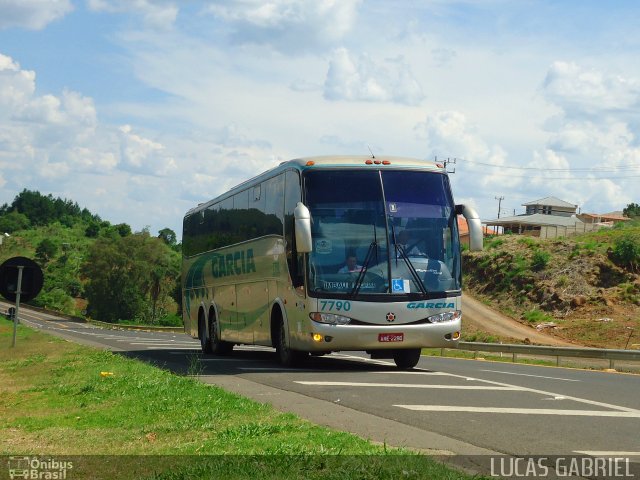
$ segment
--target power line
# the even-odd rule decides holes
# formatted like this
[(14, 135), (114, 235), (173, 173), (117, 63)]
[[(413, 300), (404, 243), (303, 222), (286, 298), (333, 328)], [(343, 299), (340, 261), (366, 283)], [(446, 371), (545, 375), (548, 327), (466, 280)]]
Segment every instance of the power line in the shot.
[(640, 178), (640, 175), (628, 175), (621, 177), (605, 177), (601, 176), (593, 177), (550, 177), (542, 175), (508, 175), (489, 173), (484, 174), (494, 177), (496, 177), (526, 179), (559, 180), (567, 181), (588, 180), (623, 180), (635, 178)]
[(518, 170), (540, 170), (558, 172), (613, 172), (618, 172), (626, 170), (640, 170), (640, 165), (625, 165), (606, 167), (572, 168), (551, 168), (529, 167), (513, 166), (501, 165), (484, 162), (479, 162), (458, 158), (456, 160), (476, 165), (488, 166), (494, 168)]

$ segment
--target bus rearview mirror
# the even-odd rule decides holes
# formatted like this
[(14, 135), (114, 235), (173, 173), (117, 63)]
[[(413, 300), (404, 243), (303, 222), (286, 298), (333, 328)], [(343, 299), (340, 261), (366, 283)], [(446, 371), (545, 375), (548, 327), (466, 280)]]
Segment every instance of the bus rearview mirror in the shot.
[(308, 253), (312, 251), (311, 220), (310, 213), (308, 209), (302, 202), (298, 202), (294, 211), (296, 247), (298, 253)]
[(469, 249), (472, 251), (479, 251), (483, 249), (483, 229), (480, 217), (479, 216), (475, 209), (467, 205), (456, 205), (455, 208), (456, 214), (462, 214), (466, 220), (469, 230), (470, 240)]

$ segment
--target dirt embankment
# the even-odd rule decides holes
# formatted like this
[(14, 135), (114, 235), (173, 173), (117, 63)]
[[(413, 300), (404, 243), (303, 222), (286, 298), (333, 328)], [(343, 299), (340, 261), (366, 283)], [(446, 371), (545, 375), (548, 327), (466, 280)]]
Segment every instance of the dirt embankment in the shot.
[[(534, 343), (582, 345), (609, 348), (640, 348), (640, 278), (632, 265), (621, 265), (615, 252), (620, 238), (629, 238), (640, 243), (640, 227), (620, 232), (614, 230), (589, 234), (569, 239), (543, 240), (515, 235), (500, 236), (488, 239), (483, 252), (466, 252), (464, 256), (465, 290), (468, 294), (464, 305), (466, 309), (464, 316), (472, 328), (499, 336)], [(480, 311), (485, 305), (504, 314), (495, 316), (486, 310)]]
[(474, 332), (485, 332), (501, 340), (515, 343), (519, 342), (543, 345), (566, 346), (574, 346), (576, 345), (555, 336), (550, 332), (537, 330), (533, 327), (519, 322), (489, 307), (465, 292), (462, 299), (463, 311), (463, 330)]

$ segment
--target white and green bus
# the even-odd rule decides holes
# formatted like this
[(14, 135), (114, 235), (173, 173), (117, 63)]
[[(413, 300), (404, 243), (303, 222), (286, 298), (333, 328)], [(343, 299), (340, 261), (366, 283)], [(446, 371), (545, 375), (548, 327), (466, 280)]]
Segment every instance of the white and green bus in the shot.
[(461, 332), (461, 256), (456, 215), (464, 214), (470, 229), (470, 249), (482, 249), (482, 226), (474, 209), (454, 204), (447, 173), (441, 164), (412, 159), (393, 157), (332, 156), (297, 159), (286, 162), (187, 212), (183, 225), (182, 292), (185, 331), (200, 340), (203, 353), (228, 354), (238, 343), (275, 347), (281, 363), (291, 366), (308, 356), (338, 351), (367, 351), (374, 358), (393, 358), (399, 368), (412, 368), (418, 363), (421, 347), (455, 347)]

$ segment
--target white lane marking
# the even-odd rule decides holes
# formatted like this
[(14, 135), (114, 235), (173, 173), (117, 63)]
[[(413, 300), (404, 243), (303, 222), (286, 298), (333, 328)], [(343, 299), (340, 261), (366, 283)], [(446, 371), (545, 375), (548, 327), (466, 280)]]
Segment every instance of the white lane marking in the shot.
[(296, 372), (300, 373), (300, 369), (293, 368), (277, 367), (238, 367), (239, 370), (254, 371), (275, 371)]
[(480, 371), (486, 372), (497, 373), (511, 375), (531, 377), (546, 379), (559, 380), (563, 381), (576, 382), (581, 382), (581, 380), (573, 379), (569, 379), (563, 378), (537, 375), (518, 373), (501, 371), (491, 370), (486, 369)]
[(451, 376), (451, 374), (445, 372), (433, 371), (405, 371), (400, 370), (391, 372), (385, 371), (375, 371), (369, 373), (380, 374), (390, 374), (415, 375), (438, 376)]
[(198, 360), (208, 362), (244, 362), (251, 361), (247, 359), (235, 358), (201, 358)]
[[(568, 396), (552, 392), (532, 388), (515, 386), (510, 384), (477, 378), (473, 378), (466, 376), (454, 374), (449, 374), (450, 376), (468, 380), (475, 381), (500, 386), (512, 387), (520, 389), (522, 391), (527, 391), (533, 393), (537, 393), (549, 397), (558, 397), (562, 396), (567, 400), (572, 400), (580, 403), (584, 403), (590, 405), (602, 407), (625, 412), (640, 413), (640, 410), (635, 409), (602, 402), (594, 401), (578, 397)], [(393, 364), (389, 362), (383, 362), (379, 360), (374, 360), (363, 357), (351, 356), (343, 355), (347, 357), (361, 361), (389, 366), (393, 366)], [(430, 372), (430, 370), (417, 367), (412, 371), (419, 371)]]
[[(516, 387), (524, 391), (536, 393), (549, 397), (557, 397), (562, 396), (567, 400), (572, 400), (581, 403), (622, 411), (640, 414), (640, 410), (611, 404), (603, 402), (594, 401), (582, 398), (564, 395), (552, 392), (526, 387)], [(514, 385), (477, 378), (475, 378), (474, 381), (495, 385), (514, 387)], [(450, 375), (459, 378), (469, 379), (470, 377), (453, 374)]]
[(146, 349), (157, 350), (193, 350), (193, 348), (191, 347), (182, 347), (169, 345), (165, 346), (159, 345), (161, 346), (155, 346), (151, 345), (153, 346), (146, 346)]
[(365, 362), (374, 364), (378, 365), (391, 366), (395, 366), (395, 363), (387, 362), (381, 360), (373, 359), (362, 357), (351, 355), (333, 353), (328, 358), (339, 358), (349, 360), (365, 361)]
[(173, 346), (177, 347), (182, 346), (189, 346), (190, 349), (193, 349), (195, 345), (188, 344), (168, 343), (158, 343), (158, 341), (154, 341), (156, 342), (127, 342), (131, 345), (136, 345), (157, 346)]
[(474, 390), (522, 391), (522, 389), (518, 387), (490, 386), (452, 385), (409, 384), (377, 383), (370, 383), (323, 381), (293, 381), (295, 383), (312, 386), (338, 386), (361, 387), (392, 388), (407, 388), (430, 389)]
[(629, 411), (623, 411), (579, 410), (541, 409), (486, 407), (456, 406), (439, 405), (392, 405), (401, 408), (416, 411), (443, 412), (459, 412), (482, 413), (514, 414), (537, 415), (585, 416), (598, 417), (632, 418), (640, 418), (640, 411), (631, 412)]
[(621, 457), (640, 456), (640, 452), (624, 451), (573, 451), (573, 453), (599, 457)]

